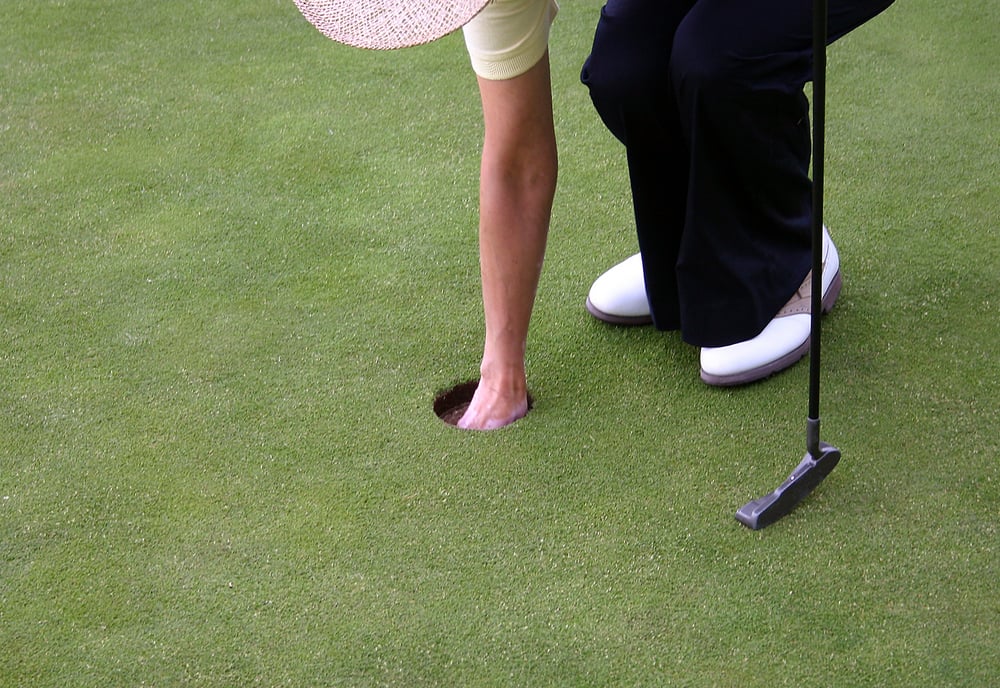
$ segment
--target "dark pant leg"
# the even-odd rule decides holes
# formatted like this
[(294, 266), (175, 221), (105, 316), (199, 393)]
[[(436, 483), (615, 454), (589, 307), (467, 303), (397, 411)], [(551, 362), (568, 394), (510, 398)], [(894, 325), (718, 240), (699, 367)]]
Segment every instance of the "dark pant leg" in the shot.
[[(748, 339), (759, 333), (801, 283), (810, 267), (811, 183), (808, 176), (810, 156), (809, 105), (802, 88), (812, 77), (812, 0), (699, 0), (678, 28), (671, 57), (671, 71), (684, 139), (690, 143), (691, 163), (684, 232), (677, 270), (684, 340), (703, 346), (720, 346)], [(830, 35), (836, 39), (886, 7), (888, 0), (831, 0)]]
[(608, 129), (625, 145), (628, 163), (639, 246), (643, 259), (647, 293), (655, 325), (661, 329), (678, 329), (681, 323), (675, 270), (685, 215), (689, 152), (683, 138), (670, 79), (669, 59), (675, 30), (695, 0), (609, 0), (602, 11), (595, 35), (592, 52), (582, 70), (581, 79), (588, 87), (594, 105)]

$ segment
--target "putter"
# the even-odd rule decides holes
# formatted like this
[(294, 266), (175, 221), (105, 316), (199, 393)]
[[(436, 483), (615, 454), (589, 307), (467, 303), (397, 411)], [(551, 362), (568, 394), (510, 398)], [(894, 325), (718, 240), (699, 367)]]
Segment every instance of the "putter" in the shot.
[(802, 500), (814, 490), (839, 462), (842, 453), (835, 447), (820, 441), (820, 418), (819, 414), (822, 290), (823, 167), (824, 155), (827, 15), (828, 7), (827, 0), (813, 0), (813, 48), (814, 58), (813, 93), (813, 163), (812, 212), (812, 273), (809, 399), (806, 439), (807, 453), (788, 478), (771, 493), (743, 505), (736, 513), (736, 519), (753, 530), (764, 528), (791, 512)]

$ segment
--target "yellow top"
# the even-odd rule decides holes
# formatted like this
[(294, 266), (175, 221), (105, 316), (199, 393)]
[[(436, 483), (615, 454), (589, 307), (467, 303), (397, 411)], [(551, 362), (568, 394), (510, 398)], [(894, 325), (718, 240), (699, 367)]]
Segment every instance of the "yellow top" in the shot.
[(481, 77), (492, 80), (501, 80), (513, 78), (533, 67), (544, 54), (548, 46), (549, 29), (559, 9), (556, 0), (493, 0), (472, 20), (463, 29), (466, 44), (474, 71)]

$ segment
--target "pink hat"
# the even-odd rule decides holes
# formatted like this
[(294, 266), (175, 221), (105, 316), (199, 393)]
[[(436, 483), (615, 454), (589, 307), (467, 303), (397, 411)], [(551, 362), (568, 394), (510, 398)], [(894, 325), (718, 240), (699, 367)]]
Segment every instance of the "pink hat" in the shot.
[(430, 42), (458, 29), (478, 14), (490, 0), (293, 0), (308, 21), (326, 36), (338, 42), (357, 47), (386, 50), (418, 45)]

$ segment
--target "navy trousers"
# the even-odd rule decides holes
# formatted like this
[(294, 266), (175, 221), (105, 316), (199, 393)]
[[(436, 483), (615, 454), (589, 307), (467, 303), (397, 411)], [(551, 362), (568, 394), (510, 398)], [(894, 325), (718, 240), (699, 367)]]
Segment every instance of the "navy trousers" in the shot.
[[(811, 184), (808, 174), (811, 150), (808, 102), (803, 88), (812, 77), (812, 0), (608, 0), (600, 16), (591, 53), (580, 75), (605, 125), (625, 145), (640, 249), (654, 324), (660, 329), (680, 329), (684, 340), (698, 346), (723, 346), (755, 337), (800, 286), (810, 267)], [(884, 10), (893, 0), (828, 0), (830, 42)]]

